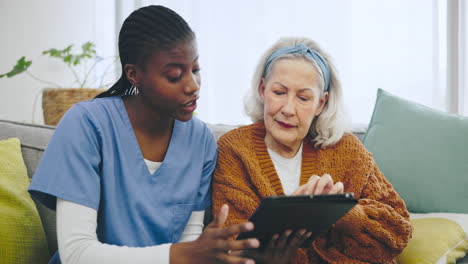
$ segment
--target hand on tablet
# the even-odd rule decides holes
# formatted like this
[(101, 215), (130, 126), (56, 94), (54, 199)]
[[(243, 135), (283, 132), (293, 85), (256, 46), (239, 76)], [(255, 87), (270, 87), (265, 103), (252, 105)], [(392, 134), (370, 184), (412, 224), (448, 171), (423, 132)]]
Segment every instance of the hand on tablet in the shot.
[(299, 187), (292, 195), (308, 195), (329, 194), (336, 194), (344, 192), (344, 185), (340, 182), (334, 183), (332, 178), (329, 174), (325, 174), (320, 177), (316, 175), (310, 177), (307, 183)]
[(260, 243), (257, 239), (252, 238), (243, 240), (229, 240), (229, 238), (240, 233), (253, 230), (253, 224), (250, 222), (224, 227), (228, 214), (228, 205), (223, 205), (218, 214), (210, 224), (205, 228), (203, 232), (197, 240), (190, 242), (173, 244), (171, 247), (171, 264), (178, 263), (227, 263), (231, 264), (244, 263), (254, 264), (255, 263), (252, 259), (229, 253), (233, 251), (258, 248)]
[(274, 235), (264, 250), (260, 252), (257, 250), (250, 250), (244, 252), (247, 257), (255, 259), (256, 263), (281, 264), (290, 263), (291, 259), (295, 256), (297, 249), (311, 236), (312, 232), (308, 232), (304, 229), (293, 233), (291, 230), (287, 230), (280, 236), (277, 234)]

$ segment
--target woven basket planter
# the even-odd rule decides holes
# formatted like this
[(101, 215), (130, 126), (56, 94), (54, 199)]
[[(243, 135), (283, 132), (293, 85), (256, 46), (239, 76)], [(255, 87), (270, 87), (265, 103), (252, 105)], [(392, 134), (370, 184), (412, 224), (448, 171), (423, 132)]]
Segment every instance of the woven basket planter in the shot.
[(97, 95), (106, 89), (89, 89), (79, 88), (57, 89), (47, 88), (43, 90), (42, 102), (42, 106), (45, 125), (51, 125), (56, 126), (66, 111), (73, 105), (81, 101), (88, 100), (93, 98)]

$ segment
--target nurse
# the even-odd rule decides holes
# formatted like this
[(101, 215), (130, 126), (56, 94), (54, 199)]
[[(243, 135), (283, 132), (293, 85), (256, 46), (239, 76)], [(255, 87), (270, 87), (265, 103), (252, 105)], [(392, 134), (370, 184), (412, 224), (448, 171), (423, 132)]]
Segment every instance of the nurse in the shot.
[(123, 23), (119, 36), (119, 51), (123, 71), (119, 81), (108, 90), (92, 100), (78, 103), (68, 111), (57, 127), (30, 185), (29, 191), (48, 207), (57, 211), (57, 224), (58, 250), (49, 263), (254, 263), (251, 259), (229, 254), (230, 250), (239, 250), (259, 247), (258, 240), (229, 241), (228, 237), (253, 229), (252, 223), (243, 223), (223, 228), (229, 211), (227, 206), (223, 206), (214, 220), (202, 233), (204, 211), (210, 204), (210, 184), (217, 157), (217, 148), (215, 139), (205, 124), (193, 116), (199, 95), (200, 83), (200, 71), (195, 35), (184, 19), (170, 9), (160, 6), (147, 6), (133, 12)]

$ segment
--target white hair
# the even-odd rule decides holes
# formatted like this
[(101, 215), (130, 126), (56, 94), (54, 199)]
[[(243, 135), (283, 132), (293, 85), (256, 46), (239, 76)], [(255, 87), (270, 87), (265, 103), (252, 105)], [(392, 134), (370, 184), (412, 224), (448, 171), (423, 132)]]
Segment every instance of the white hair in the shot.
[[(281, 48), (303, 44), (319, 53), (324, 58), (328, 65), (330, 70), (330, 79), (328, 93), (328, 99), (323, 110), (313, 121), (309, 130), (309, 134), (315, 148), (324, 148), (335, 145), (349, 129), (346, 117), (345, 119), (344, 107), (342, 101), (342, 90), (340, 82), (337, 76), (337, 72), (332, 62), (331, 57), (322, 50), (317, 43), (307, 38), (281, 38), (271, 47), (264, 53), (259, 62), (253, 75), (251, 88), (244, 100), (244, 107), (246, 114), (250, 117), (253, 122), (263, 121), (264, 117), (264, 105), (260, 97), (259, 88), (264, 72), (265, 63), (269, 56), (275, 51)], [(272, 62), (269, 68), (271, 69), (278, 59), (289, 58), (294, 59), (303, 58), (312, 63), (316, 70), (319, 76), (321, 89), (323, 96), (324, 81), (321, 71), (316, 63), (307, 56), (298, 54), (288, 54), (279, 57)], [(266, 80), (269, 77), (267, 72)]]

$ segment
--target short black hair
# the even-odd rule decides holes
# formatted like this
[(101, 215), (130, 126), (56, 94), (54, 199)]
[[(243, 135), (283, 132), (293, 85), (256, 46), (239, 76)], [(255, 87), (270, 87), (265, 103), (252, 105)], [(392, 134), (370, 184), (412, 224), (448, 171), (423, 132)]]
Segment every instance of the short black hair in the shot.
[(118, 43), (119, 49), (119, 54), (122, 67), (122, 76), (111, 88), (95, 97), (104, 97), (128, 95), (134, 93), (132, 85), (127, 78), (124, 68), (126, 64), (136, 64), (144, 68), (147, 59), (157, 50), (169, 49), (182, 41), (187, 41), (195, 38), (195, 34), (187, 23), (182, 17), (172, 10), (166, 7), (158, 5), (150, 5), (136, 10), (129, 15), (125, 20), (120, 31)]

